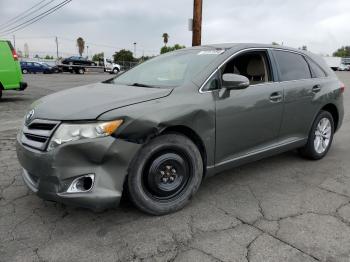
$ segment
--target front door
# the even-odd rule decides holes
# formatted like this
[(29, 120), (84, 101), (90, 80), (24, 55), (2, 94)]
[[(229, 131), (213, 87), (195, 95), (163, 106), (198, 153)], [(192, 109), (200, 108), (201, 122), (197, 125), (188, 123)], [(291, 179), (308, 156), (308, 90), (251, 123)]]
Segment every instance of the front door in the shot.
[(220, 74), (231, 73), (240, 74), (246, 76), (250, 81), (250, 86), (242, 90), (233, 90), (229, 91), (224, 88), (216, 91), (216, 165), (227, 163), (237, 158), (251, 154), (263, 149), (267, 148), (277, 141), (282, 117), (283, 105), (283, 90), (274, 79), (271, 68), (271, 64), (268, 52), (263, 49), (258, 51), (250, 51), (236, 56), (227, 63), (221, 70)]

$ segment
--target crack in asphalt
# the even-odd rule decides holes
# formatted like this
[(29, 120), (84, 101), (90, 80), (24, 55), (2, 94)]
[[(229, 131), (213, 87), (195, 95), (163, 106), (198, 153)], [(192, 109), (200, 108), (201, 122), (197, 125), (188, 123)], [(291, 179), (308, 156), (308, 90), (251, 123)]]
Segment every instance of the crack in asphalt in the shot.
[[(285, 244), (291, 247), (308, 256), (316, 260), (316, 261), (320, 261), (318, 258), (313, 255), (306, 252), (307, 251), (301, 250), (301, 249), (286, 241), (278, 237), (276, 233), (276, 235), (272, 235), (272, 234), (257, 227), (254, 224), (256, 221), (252, 223), (250, 223), (247, 221), (239, 217), (235, 216), (232, 217), (234, 217), (242, 222), (242, 224), (245, 224), (251, 226), (260, 231), (270, 236), (275, 239), (276, 239)], [(231, 215), (231, 213), (230, 212), (223, 209), (221, 210), (227, 213), (225, 214)]]
[(265, 232), (262, 232), (254, 238), (247, 246), (246, 248), (247, 250), (246, 258), (248, 262), (250, 262), (250, 250), (251, 246), (258, 238), (262, 236)]
[(319, 189), (327, 191), (327, 192), (335, 194), (340, 196), (345, 197), (350, 199), (350, 196), (349, 195), (338, 193), (340, 192), (333, 191), (329, 189), (325, 188), (321, 186), (317, 186), (318, 189), (319, 187)]

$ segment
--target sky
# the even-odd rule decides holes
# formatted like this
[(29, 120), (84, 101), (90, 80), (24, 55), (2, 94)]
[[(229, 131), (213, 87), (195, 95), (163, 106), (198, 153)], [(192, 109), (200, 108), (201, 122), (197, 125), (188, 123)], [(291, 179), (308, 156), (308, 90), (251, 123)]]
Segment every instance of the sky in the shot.
[[(123, 48), (134, 51), (134, 42), (136, 42), (136, 56), (159, 54), (159, 51), (163, 44), (162, 33), (169, 33), (169, 45), (180, 44), (191, 47), (191, 33), (188, 28), (188, 21), (193, 15), (193, 0), (123, 0), (73, 0), (63, 8), (26, 28), (14, 33), (16, 40), (16, 48), (23, 51), (25, 42), (29, 47), (30, 55), (56, 55), (55, 35), (58, 39), (60, 56), (74, 55), (78, 52), (75, 39), (82, 36), (87, 43), (89, 56), (95, 53), (104, 52), (108, 56)], [(233, 42), (268, 43), (275, 42), (296, 48), (306, 45), (310, 51), (319, 54), (331, 54), (338, 48), (344, 45), (350, 45), (350, 0), (203, 0), (202, 44)], [(1, 25), (5, 23), (27, 9), (40, 2), (39, 0), (0, 0), (0, 36), (3, 29)], [(13, 34), (0, 37), (12, 40)], [(51, 6), (64, 0), (52, 0)]]

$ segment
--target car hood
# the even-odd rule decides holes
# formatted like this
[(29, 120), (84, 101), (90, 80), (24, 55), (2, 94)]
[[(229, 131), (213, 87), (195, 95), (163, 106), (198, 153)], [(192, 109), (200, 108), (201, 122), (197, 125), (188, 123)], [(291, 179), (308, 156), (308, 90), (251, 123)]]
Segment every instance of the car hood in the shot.
[(38, 100), (32, 104), (32, 109), (34, 109), (34, 119), (67, 120), (92, 120), (98, 118), (98, 116), (110, 110), (111, 110), (168, 96), (172, 91), (172, 89), (149, 88), (143, 87), (138, 87), (121, 85), (104, 83), (97, 83), (65, 90), (49, 95)]

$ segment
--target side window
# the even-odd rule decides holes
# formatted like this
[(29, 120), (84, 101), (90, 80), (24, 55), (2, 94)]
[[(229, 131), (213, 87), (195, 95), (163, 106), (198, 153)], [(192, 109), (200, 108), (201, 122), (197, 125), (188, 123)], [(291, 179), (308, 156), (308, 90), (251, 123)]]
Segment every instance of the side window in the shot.
[(218, 77), (218, 73), (215, 73), (207, 82), (204, 86), (203, 85), (202, 91), (210, 91), (215, 90), (220, 88), (220, 81)]
[(242, 75), (248, 78), (251, 85), (259, 84), (272, 81), (271, 69), (269, 60), (266, 51), (254, 51), (252, 52), (247, 52), (239, 55), (230, 60), (223, 68), (222, 74), (230, 73)]
[(311, 78), (310, 68), (309, 67), (306, 61), (303, 56), (298, 54), (285, 51), (274, 51), (275, 56), (279, 67), (281, 76), (281, 81), (299, 80), (303, 79), (307, 79)]
[(308, 63), (309, 63), (312, 75), (312, 77), (316, 78), (320, 78), (328, 76), (326, 74), (321, 67), (310, 59), (307, 59)]

